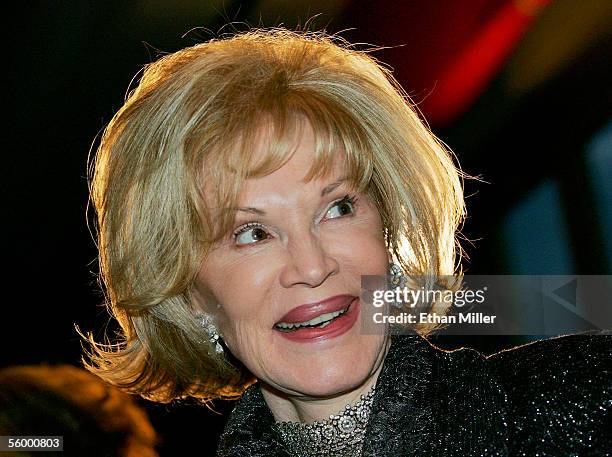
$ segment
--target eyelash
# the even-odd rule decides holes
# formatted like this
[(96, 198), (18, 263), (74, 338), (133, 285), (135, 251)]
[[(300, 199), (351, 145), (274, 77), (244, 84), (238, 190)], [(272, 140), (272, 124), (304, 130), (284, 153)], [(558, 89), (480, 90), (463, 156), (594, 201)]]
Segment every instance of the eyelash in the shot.
[[(348, 203), (352, 206), (354, 213), (358, 199), (355, 195), (351, 195), (347, 194), (342, 198), (332, 203), (326, 211), (325, 214), (332, 208), (337, 205)], [(231, 238), (235, 241), (241, 235), (248, 230), (255, 227), (259, 227), (265, 229), (265, 226), (257, 222), (249, 222), (236, 229), (233, 233)], [(249, 244), (255, 244), (254, 242)]]

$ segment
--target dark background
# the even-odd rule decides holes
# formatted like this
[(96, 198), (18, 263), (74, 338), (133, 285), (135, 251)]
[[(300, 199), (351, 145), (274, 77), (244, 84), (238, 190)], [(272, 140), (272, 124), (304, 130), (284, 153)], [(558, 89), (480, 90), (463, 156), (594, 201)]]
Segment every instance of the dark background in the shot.
[[(121, 104), (131, 79), (146, 64), (161, 55), (248, 26), (302, 26), (310, 17), (309, 28), (341, 33), (350, 42), (390, 47), (373, 55), (394, 69), (394, 74), (420, 108), (436, 134), (452, 148), (465, 171), (488, 182), (465, 182), (469, 217), (464, 227), (467, 273), (478, 274), (612, 274), (612, 120), (611, 113), (612, 3), (604, 1), (427, 0), (402, 2), (353, 0), (305, 1), (156, 1), (40, 1), (8, 20), (13, 28), (4, 64), (9, 76), (6, 112), (3, 193), (8, 196), (4, 211), (6, 234), (0, 366), (47, 362), (79, 364), (81, 348), (74, 324), (102, 339), (105, 331), (116, 328), (104, 308), (96, 277), (97, 267), (95, 243), (88, 229), (86, 211), (88, 199), (87, 163), (90, 150), (95, 150), (97, 136)], [(211, 455), (225, 419), (194, 405), (155, 405), (141, 400), (164, 442), (159, 449), (161, 455), (176, 455), (180, 449), (198, 449), (200, 455)], [(526, 340), (481, 338), (463, 342), (488, 353)], [(233, 404), (216, 401), (217, 411), (225, 414)], [(521, 13), (539, 4), (544, 7), (531, 17)]]

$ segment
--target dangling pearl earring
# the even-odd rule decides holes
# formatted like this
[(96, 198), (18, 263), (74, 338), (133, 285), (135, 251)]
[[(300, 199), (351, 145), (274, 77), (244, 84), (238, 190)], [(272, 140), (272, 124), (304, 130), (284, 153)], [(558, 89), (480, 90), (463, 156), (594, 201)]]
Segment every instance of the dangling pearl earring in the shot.
[(205, 329), (208, 334), (210, 343), (214, 344), (216, 353), (220, 354), (224, 351), (222, 346), (220, 342), (221, 338), (210, 314), (204, 314), (200, 316), (202, 325)]
[[(403, 289), (407, 283), (407, 279), (404, 274), (404, 272), (400, 266), (394, 263), (390, 263), (389, 268), (389, 273), (391, 276), (391, 283), (394, 288), (399, 289)], [(403, 304), (397, 301), (393, 301), (393, 306), (399, 309), (403, 309)]]
[(399, 287), (403, 287), (406, 283), (406, 278), (404, 277), (404, 273), (400, 266), (394, 263), (390, 263), (389, 270), (390, 275), (392, 276), (391, 281), (394, 286)]

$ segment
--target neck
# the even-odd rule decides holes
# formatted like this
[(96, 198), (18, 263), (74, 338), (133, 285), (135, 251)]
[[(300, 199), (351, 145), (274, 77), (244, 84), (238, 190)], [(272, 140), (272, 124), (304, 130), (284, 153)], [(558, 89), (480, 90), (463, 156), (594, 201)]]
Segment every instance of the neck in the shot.
[(347, 404), (351, 405), (359, 401), (361, 395), (368, 393), (376, 383), (382, 369), (384, 360), (388, 352), (392, 340), (388, 338), (375, 365), (375, 370), (361, 383), (353, 389), (334, 396), (322, 398), (287, 395), (264, 383), (261, 384), (261, 390), (264, 398), (274, 417), (277, 422), (286, 421), (306, 423), (311, 423), (328, 419), (330, 415), (337, 414), (344, 409)]

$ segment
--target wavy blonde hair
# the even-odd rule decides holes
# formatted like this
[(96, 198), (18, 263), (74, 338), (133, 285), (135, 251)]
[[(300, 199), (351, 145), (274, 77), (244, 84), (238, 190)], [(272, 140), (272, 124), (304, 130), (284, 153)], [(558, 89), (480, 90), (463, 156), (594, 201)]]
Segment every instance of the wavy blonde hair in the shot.
[[(121, 324), (120, 341), (98, 343), (88, 334), (85, 367), (112, 384), (155, 401), (165, 402), (191, 396), (206, 402), (216, 398), (237, 398), (255, 379), (231, 354), (217, 355), (196, 317), (198, 306), (192, 293), (196, 276), (209, 248), (232, 228), (235, 213), (223, 209), (234, 208), (244, 179), (267, 175), (289, 160), (300, 118), (305, 116), (312, 126), (317, 142), (314, 162), (307, 179), (326, 175), (334, 158), (342, 155), (350, 182), (376, 202), (383, 222), (388, 250), (409, 276), (453, 275), (460, 268), (461, 248), (455, 235), (465, 216), (462, 179), (467, 176), (454, 163), (452, 155), (421, 121), (411, 101), (389, 71), (366, 51), (359, 51), (340, 38), (321, 32), (298, 32), (275, 28), (252, 30), (183, 49), (147, 65), (137, 87), (128, 96), (103, 133), (93, 165), (90, 193), (96, 210), (101, 281), (109, 310)], [(264, 129), (271, 145), (265, 160), (253, 164), (253, 143)], [(215, 190), (214, 205), (206, 206), (203, 187)], [(419, 331), (426, 334), (431, 328), (422, 327)]]

